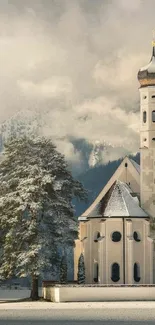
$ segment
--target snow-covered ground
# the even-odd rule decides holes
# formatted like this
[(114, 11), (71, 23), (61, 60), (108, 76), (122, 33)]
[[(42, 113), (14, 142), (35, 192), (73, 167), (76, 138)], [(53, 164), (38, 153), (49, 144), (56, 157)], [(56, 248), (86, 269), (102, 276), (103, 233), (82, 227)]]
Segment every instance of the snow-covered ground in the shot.
[[(0, 289), (0, 325), (49, 325), (53, 324), (58, 325), (126, 325), (155, 325), (155, 301), (113, 302), (101, 302), (55, 303), (43, 301), (33, 302), (29, 301), (23, 302), (24, 301), (15, 302), (14, 300), (30, 297), (30, 290), (16, 290)], [(40, 293), (41, 295), (41, 288)]]
[(55, 303), (43, 301), (39, 301), (37, 302), (14, 302), (0, 303), (0, 325), (49, 325), (53, 324), (58, 325), (124, 325), (155, 325), (155, 302), (113, 302), (91, 303), (86, 302), (84, 303)]
[[(9, 300), (13, 300), (22, 299), (30, 297), (30, 289), (24, 288), (20, 288), (22, 289), (0, 289), (0, 301)], [(42, 290), (43, 289), (39, 288), (39, 295), (42, 296)]]
[(8, 302), (0, 302), (0, 310), (4, 309), (12, 309), (16, 310), (21, 309), (29, 309), (48, 310), (46, 309), (55, 310), (72, 310), (95, 309), (93, 310), (100, 309), (124, 309), (128, 310), (135, 309), (145, 309), (154, 310), (154, 315), (155, 313), (155, 301), (143, 301), (115, 302), (80, 302), (74, 303), (76, 302), (70, 303), (56, 303), (44, 301), (34, 301), (18, 302), (14, 302), (10, 303), (10, 301)]

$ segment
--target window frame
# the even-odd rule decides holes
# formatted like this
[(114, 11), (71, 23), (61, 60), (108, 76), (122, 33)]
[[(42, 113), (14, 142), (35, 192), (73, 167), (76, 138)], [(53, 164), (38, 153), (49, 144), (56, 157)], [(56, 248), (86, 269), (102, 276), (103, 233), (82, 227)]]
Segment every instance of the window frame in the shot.
[[(121, 241), (122, 237), (122, 235), (120, 231), (115, 231), (111, 233), (111, 238), (112, 242), (117, 243)], [(112, 237), (116, 235), (117, 237), (119, 234), (120, 238), (119, 240), (116, 240)]]
[(120, 279), (120, 265), (116, 262), (114, 262), (111, 266), (111, 280), (114, 282), (118, 282)]
[(147, 110), (143, 111), (143, 123), (145, 124), (147, 121), (147, 111), (145, 111)]
[(98, 242), (98, 241), (101, 236), (99, 231), (96, 231), (94, 235), (94, 242)]
[(133, 239), (137, 242), (141, 242), (141, 238), (139, 237), (141, 237), (139, 233), (140, 232), (134, 231), (133, 234)]
[(133, 273), (134, 281), (138, 283), (138, 281), (139, 283), (141, 279), (140, 274), (140, 267), (139, 263), (135, 262), (133, 268)]
[(155, 123), (155, 110), (153, 110), (152, 113), (152, 122)]
[(99, 266), (98, 262), (95, 261), (94, 264), (94, 270), (93, 275), (94, 275), (93, 279), (95, 283), (98, 283), (99, 281)]

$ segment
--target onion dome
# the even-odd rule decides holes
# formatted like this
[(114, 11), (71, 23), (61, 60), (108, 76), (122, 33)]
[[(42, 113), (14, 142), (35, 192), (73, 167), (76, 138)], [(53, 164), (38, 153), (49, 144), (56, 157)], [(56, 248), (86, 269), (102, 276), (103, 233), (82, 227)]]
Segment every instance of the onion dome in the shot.
[(155, 39), (152, 43), (153, 47), (152, 52), (152, 56), (150, 61), (149, 64), (140, 69), (138, 73), (138, 79), (140, 83), (141, 87), (154, 86), (155, 86)]

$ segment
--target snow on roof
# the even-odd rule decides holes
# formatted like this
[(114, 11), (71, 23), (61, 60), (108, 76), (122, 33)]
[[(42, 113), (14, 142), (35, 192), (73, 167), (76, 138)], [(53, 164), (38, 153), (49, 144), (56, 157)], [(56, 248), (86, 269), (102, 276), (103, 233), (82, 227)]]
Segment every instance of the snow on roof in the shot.
[(95, 207), (88, 215), (89, 218), (90, 216), (90, 218), (95, 216), (96, 217), (102, 216), (101, 215), (100, 211), (101, 209), (102, 199), (100, 202), (99, 200), (99, 204), (98, 202)]
[[(108, 201), (113, 190), (114, 184), (115, 184), (117, 180), (119, 180), (121, 174), (124, 169), (125, 163), (129, 163), (129, 169), (131, 165), (132, 165), (135, 171), (135, 172), (133, 175), (137, 177), (140, 173), (140, 167), (135, 161), (130, 158), (126, 156), (120, 165), (112, 176), (108, 183), (106, 185), (102, 190), (94, 201), (82, 214), (78, 219), (79, 221), (81, 220), (82, 221), (81, 217), (91, 218), (98, 217), (102, 217), (104, 210), (107, 205)], [(139, 205), (139, 201), (138, 198), (133, 198), (133, 196), (132, 195), (132, 200), (137, 200), (137, 204)]]
[(139, 206), (139, 202), (138, 198), (132, 191), (128, 185), (118, 180), (111, 186), (111, 188), (110, 189), (95, 207), (92, 212), (86, 216), (89, 218), (102, 216), (109, 217), (146, 217), (148, 216), (143, 209)]
[(132, 163), (140, 175), (140, 165), (132, 159), (130, 158), (129, 158)]
[(77, 219), (80, 221), (86, 221), (87, 219), (87, 217), (85, 216), (81, 216)]
[(142, 209), (139, 205), (139, 201), (137, 197), (132, 197), (132, 192), (128, 185), (120, 181), (117, 181), (115, 185), (114, 189), (111, 195), (106, 208), (104, 212), (104, 215), (109, 217), (114, 216), (121, 216), (140, 217), (147, 217), (147, 214)]
[(116, 216), (124, 216), (128, 215), (128, 213), (122, 194), (121, 188), (119, 181), (116, 182), (110, 197), (104, 212), (104, 216), (106, 216), (110, 217), (115, 215)]

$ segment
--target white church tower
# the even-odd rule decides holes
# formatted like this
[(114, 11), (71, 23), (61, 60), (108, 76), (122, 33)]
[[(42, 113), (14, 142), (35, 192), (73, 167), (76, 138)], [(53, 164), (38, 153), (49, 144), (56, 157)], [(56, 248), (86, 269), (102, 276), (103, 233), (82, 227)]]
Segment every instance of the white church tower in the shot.
[(155, 39), (152, 43), (153, 47), (151, 60), (150, 60), (149, 64), (139, 70), (138, 75), (138, 79), (140, 83), (140, 119), (140, 147), (141, 161), (140, 186), (140, 196), (141, 206), (151, 217), (152, 221), (155, 220)]

